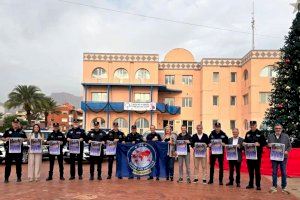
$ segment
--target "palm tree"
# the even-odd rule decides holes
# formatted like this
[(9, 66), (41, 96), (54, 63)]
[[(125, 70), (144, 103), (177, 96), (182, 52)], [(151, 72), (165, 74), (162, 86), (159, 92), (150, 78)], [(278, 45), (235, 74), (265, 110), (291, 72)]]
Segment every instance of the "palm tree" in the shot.
[(30, 125), (31, 121), (32, 111), (39, 105), (40, 101), (44, 99), (45, 96), (37, 86), (31, 85), (17, 85), (13, 90), (8, 96), (9, 99), (5, 102), (4, 106), (9, 109), (18, 107), (22, 107), (22, 108), (26, 113), (26, 118)]
[(41, 101), (39, 106), (38, 108), (39, 112), (43, 114), (45, 119), (45, 127), (47, 127), (48, 123), (48, 118), (49, 114), (58, 114), (62, 113), (58, 110), (58, 107), (56, 102), (53, 98), (49, 97), (44, 97), (42, 101)]

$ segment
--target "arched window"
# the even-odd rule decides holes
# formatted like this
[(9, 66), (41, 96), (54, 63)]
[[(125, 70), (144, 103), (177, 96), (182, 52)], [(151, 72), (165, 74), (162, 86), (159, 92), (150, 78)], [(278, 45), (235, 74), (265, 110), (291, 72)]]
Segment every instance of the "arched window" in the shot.
[(244, 70), (243, 74), (244, 80), (247, 80), (248, 78), (248, 70)]
[(128, 79), (129, 77), (127, 70), (123, 68), (117, 68), (119, 69), (115, 70), (114, 75), (114, 77), (122, 80), (124, 79)]
[(106, 70), (100, 67), (96, 68), (95, 68), (92, 73), (92, 77), (99, 79), (103, 78), (107, 78), (107, 75)]
[(114, 121), (114, 123), (117, 122), (120, 129), (121, 128), (128, 128), (128, 122), (123, 118), (116, 118)]
[(260, 72), (260, 77), (267, 77), (272, 78), (276, 77), (276, 74), (274, 70), (273, 71), (273, 66), (269, 66), (271, 65), (264, 67)]
[(135, 75), (135, 79), (150, 79), (150, 72), (146, 69), (142, 68), (137, 70)]
[(99, 117), (95, 118), (91, 121), (91, 127), (95, 126), (94, 125), (93, 123), (96, 121), (98, 121), (100, 123), (100, 127), (103, 128), (105, 128), (105, 120), (103, 118)]
[(149, 128), (149, 121), (147, 119), (143, 118), (139, 118), (138, 120), (137, 118), (135, 125), (136, 123), (137, 128), (141, 129), (145, 128)]

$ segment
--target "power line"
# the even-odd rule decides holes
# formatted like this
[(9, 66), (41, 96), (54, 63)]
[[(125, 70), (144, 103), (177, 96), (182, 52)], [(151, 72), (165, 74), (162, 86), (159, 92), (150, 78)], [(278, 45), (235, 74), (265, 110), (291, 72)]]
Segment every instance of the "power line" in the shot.
[[(144, 14), (134, 13), (132, 12), (119, 10), (108, 8), (98, 6), (87, 4), (76, 2), (69, 1), (65, 0), (56, 0), (65, 3), (81, 6), (88, 7), (96, 9), (99, 9), (111, 12), (119, 13), (124, 14), (135, 16), (163, 21), (169, 22), (186, 25), (199, 27), (216, 30), (233, 32), (243, 34), (251, 35), (252, 33), (253, 32), (235, 30), (227, 28), (216, 27), (207, 25), (192, 23), (184, 21), (181, 21), (170, 19), (158, 17), (145, 15)], [(276, 38), (282, 38), (278, 36), (267, 35), (263, 34), (255, 34), (256, 36)]]

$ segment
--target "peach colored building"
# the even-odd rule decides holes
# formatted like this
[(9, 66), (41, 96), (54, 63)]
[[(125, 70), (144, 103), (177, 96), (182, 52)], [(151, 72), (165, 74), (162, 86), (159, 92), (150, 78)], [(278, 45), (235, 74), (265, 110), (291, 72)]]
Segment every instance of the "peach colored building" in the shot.
[[(159, 61), (159, 54), (130, 54), (108, 53), (83, 53), (83, 75), (84, 99), (81, 106), (84, 111), (84, 127), (90, 130), (93, 120), (98, 120), (103, 128), (111, 128), (114, 121), (119, 122), (120, 128), (127, 134), (132, 124), (136, 124), (140, 132), (148, 131), (150, 125), (154, 124), (159, 130), (169, 124), (178, 133), (182, 124), (187, 125), (189, 132), (194, 132), (197, 124), (203, 123), (205, 132), (210, 132), (214, 122), (219, 121), (222, 125), (222, 129), (230, 135), (233, 127), (239, 128), (242, 136), (248, 128), (249, 120), (257, 120), (260, 127), (266, 109), (269, 105), (267, 100), (271, 90), (271, 81), (275, 74), (271, 68), (280, 59), (280, 52), (276, 50), (256, 50), (248, 52), (243, 58), (203, 58), (199, 63), (187, 49), (177, 48), (168, 52), (163, 61)], [(142, 105), (144, 110), (137, 107)], [(134, 104), (128, 107), (129, 102)]]

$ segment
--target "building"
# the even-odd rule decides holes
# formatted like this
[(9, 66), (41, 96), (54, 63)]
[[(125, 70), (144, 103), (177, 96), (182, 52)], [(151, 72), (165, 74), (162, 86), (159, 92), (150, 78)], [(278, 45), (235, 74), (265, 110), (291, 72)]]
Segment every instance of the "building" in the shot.
[[(257, 120), (260, 127), (265, 111), (268, 107), (268, 97), (272, 88), (271, 83), (272, 79), (275, 75), (272, 68), (280, 57), (280, 52), (276, 50), (255, 50), (248, 52), (243, 58), (203, 58), (200, 62), (196, 61), (192, 53), (185, 49), (177, 48), (167, 52), (163, 61), (159, 61), (159, 54), (129, 54), (107, 53), (83, 53), (83, 77), (84, 99), (81, 104), (84, 115), (84, 127), (90, 129), (94, 120), (101, 122), (101, 127), (111, 128), (114, 121), (119, 122), (119, 126), (124, 132), (128, 133), (131, 124), (136, 124), (140, 132), (147, 131), (152, 123), (160, 130), (168, 124), (178, 133), (182, 124), (188, 127), (189, 132), (194, 132), (197, 124), (203, 123), (205, 132), (210, 132), (215, 122), (220, 121), (223, 130), (230, 134), (233, 127), (239, 128), (242, 136), (249, 129), (248, 125), (250, 120)], [(142, 111), (138, 108), (139, 104), (128, 105), (128, 102), (145, 103), (140, 105), (145, 107), (146, 111)]]

